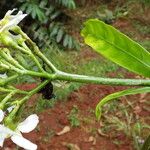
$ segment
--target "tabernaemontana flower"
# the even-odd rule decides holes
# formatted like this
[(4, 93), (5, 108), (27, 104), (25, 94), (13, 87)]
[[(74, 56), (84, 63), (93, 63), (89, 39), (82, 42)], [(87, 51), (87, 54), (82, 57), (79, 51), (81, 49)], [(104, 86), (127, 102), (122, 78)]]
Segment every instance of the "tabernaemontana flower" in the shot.
[(10, 10), (7, 12), (2, 20), (0, 20), (0, 33), (5, 30), (9, 30), (11, 28), (15, 26), (25, 17), (26, 17), (27, 14), (23, 14), (22, 11), (19, 11), (16, 15), (12, 15), (12, 13), (17, 9), (12, 9), (14, 10)]
[[(21, 132), (24, 133), (28, 133), (32, 131), (36, 127), (39, 122), (39, 119), (37, 115), (35, 114), (33, 114), (31, 115), (24, 120), (23, 122), (19, 123), (15, 131), (12, 130), (8, 128), (3, 125), (0, 125), (0, 146), (3, 147), (4, 140), (9, 137), (10, 137), (13, 142), (19, 146), (27, 150), (35, 150), (37, 149), (37, 145), (24, 138), (21, 133)], [(0, 120), (1, 122), (4, 117), (4, 113), (1, 109), (0, 111)]]

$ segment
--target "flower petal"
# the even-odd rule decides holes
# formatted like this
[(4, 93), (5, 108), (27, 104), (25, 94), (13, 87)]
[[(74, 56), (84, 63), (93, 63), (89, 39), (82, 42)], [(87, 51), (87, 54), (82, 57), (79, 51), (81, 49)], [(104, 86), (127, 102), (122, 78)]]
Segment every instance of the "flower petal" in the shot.
[(3, 144), (6, 137), (7, 139), (8, 133), (8, 131), (6, 127), (2, 125), (0, 125), (0, 147), (3, 147)]
[(22, 136), (20, 132), (15, 132), (8, 128), (3, 125), (0, 124), (0, 146), (3, 147), (4, 140), (7, 138), (11, 137), (12, 135), (15, 136), (15, 135), (18, 136)]
[(9, 137), (10, 135), (14, 134), (12, 131), (3, 125), (0, 125), (0, 147), (3, 147), (3, 145), (5, 138)]
[(0, 135), (0, 147), (3, 147), (3, 144), (6, 137)]
[(28, 117), (22, 122), (18, 125), (17, 129), (22, 132), (25, 133), (27, 133), (33, 130), (34, 128), (35, 130), (35, 128), (39, 122), (39, 117), (35, 114), (33, 114)]
[[(7, 136), (10, 136), (14, 134), (18, 134), (16, 133), (3, 125), (0, 124), (0, 135), (3, 135), (7, 134)], [(2, 136), (0, 136), (0, 137), (1, 137)]]
[(22, 19), (23, 21), (23, 18), (27, 16), (27, 14), (23, 14), (22, 11), (19, 11), (16, 15), (12, 16), (11, 17), (10, 22), (8, 27), (11, 28), (9, 27), (14, 26), (17, 25)]
[(17, 9), (12, 9), (14, 10), (9, 10), (1, 21), (0, 20), (2, 28), (0, 29), (0, 33), (1, 32), (7, 29), (7, 30), (11, 28), (12, 27), (16, 26), (23, 18), (27, 16), (27, 14), (23, 14), (22, 11), (19, 11), (16, 15), (12, 15), (12, 13)]
[(16, 10), (18, 9), (14, 8), (13, 10), (9, 10), (6, 12), (5, 17), (10, 15)]
[[(8, 131), (9, 130), (5, 129), (7, 128), (2, 125), (0, 125), (0, 147), (3, 147), (4, 140), (9, 136)], [(10, 132), (9, 131), (9, 133), (10, 133)]]
[(4, 112), (0, 109), (0, 122), (3, 120), (4, 116)]
[(13, 135), (11, 138), (12, 141), (19, 146), (27, 150), (36, 150), (37, 149), (37, 145), (33, 143), (21, 136), (17, 135)]

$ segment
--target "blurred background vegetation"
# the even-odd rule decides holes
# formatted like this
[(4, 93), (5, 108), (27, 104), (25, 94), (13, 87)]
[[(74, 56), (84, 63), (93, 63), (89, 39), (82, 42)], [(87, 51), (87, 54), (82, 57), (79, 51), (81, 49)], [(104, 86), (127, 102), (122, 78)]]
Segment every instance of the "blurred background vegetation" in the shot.
[[(21, 25), (23, 29), (38, 45), (47, 58), (51, 60), (58, 69), (68, 72), (73, 73), (91, 75), (105, 77), (134, 78), (142, 78), (132, 73), (131, 73), (106, 59), (93, 52), (90, 47), (86, 46), (80, 36), (80, 31), (84, 22), (85, 21), (90, 18), (97, 18), (108, 24), (112, 25), (133, 39), (138, 42), (148, 50), (150, 51), (150, 0), (0, 0), (0, 18), (2, 18), (8, 10), (15, 8), (21, 10), (29, 15), (22, 21)], [(133, 110), (136, 107), (137, 101), (132, 104), (127, 98), (126, 100), (128, 104), (120, 104), (124, 109), (120, 108), (126, 116), (119, 120), (115, 117), (105, 118), (105, 122), (111, 123), (110, 126), (115, 125), (115, 129), (123, 131), (127, 135), (133, 138), (134, 148), (140, 150), (141, 144), (137, 142), (137, 135), (145, 139), (146, 135), (142, 130), (143, 126), (139, 124), (137, 118), (132, 118)], [(57, 81), (53, 82), (54, 88), (54, 94), (56, 95), (56, 99), (66, 101), (69, 94), (76, 89), (77, 93), (80, 86), (84, 84)], [(55, 105), (56, 101), (43, 101), (41, 96), (36, 103), (36, 112), (40, 112)], [(69, 120), (72, 126), (80, 126), (79, 118), (77, 109), (75, 106), (69, 115)], [(111, 107), (105, 109), (104, 115), (109, 114), (107, 110), (117, 113), (118, 109), (118, 103), (114, 102), (106, 107)], [(24, 82), (36, 82), (38, 81), (30, 77), (26, 76), (17, 79), (17, 84)], [(19, 56), (15, 56), (23, 62), (25, 58), (29, 67), (34, 67), (34, 65), (28, 56)], [(145, 109), (150, 112), (149, 105), (144, 102)], [(129, 111), (126, 111), (130, 105), (133, 109)], [(108, 131), (109, 126), (105, 126), (103, 129)], [(118, 146), (120, 141), (114, 141)], [(147, 119), (141, 117), (142, 121)], [(130, 121), (124, 121), (125, 119)], [(130, 120), (134, 120), (131, 123)], [(138, 134), (136, 133), (138, 129)]]
[(24, 30), (38, 43), (39, 47), (47, 47), (52, 44), (57, 43), (55, 44), (60, 44), (64, 47), (71, 49), (76, 48), (74, 49), (79, 49), (79, 43), (73, 37), (66, 28), (65, 25), (70, 18), (71, 20), (71, 16), (67, 15), (67, 10), (72, 10), (76, 9), (76, 5), (74, 0), (11, 0), (13, 1), (5, 0), (1, 0), (0, 5), (1, 13), (1, 17), (7, 12), (5, 11), (15, 8), (17, 8), (21, 10), (29, 15), (25, 21), (23, 25)]

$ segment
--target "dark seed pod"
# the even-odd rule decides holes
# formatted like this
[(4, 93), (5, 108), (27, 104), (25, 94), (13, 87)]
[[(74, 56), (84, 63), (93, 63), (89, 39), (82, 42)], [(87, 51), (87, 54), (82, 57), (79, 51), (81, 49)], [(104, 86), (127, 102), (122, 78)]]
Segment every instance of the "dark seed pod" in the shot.
[[(53, 84), (50, 82), (44, 86), (39, 92), (40, 93), (41, 93), (44, 99), (50, 99), (55, 98), (55, 95), (53, 93)], [(46, 78), (41, 78), (41, 81), (44, 81), (45, 79)]]
[[(52, 85), (51, 81), (43, 87), (38, 93), (41, 93), (43, 97), (43, 98), (48, 100), (56, 97), (55, 96), (53, 93), (53, 83)], [(46, 72), (46, 67), (44, 61), (43, 64), (43, 68)], [(41, 82), (45, 81), (46, 79), (41, 77), (40, 80), (41, 78)]]

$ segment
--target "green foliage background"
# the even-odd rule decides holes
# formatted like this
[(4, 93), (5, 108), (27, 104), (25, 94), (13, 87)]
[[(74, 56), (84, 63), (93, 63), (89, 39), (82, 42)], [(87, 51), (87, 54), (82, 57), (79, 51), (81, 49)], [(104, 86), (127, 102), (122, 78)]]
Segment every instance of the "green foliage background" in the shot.
[(25, 13), (29, 14), (29, 15), (24, 22), (23, 27), (24, 29), (30, 37), (38, 43), (38, 46), (43, 48), (47, 47), (51, 44), (58, 44), (69, 49), (79, 49), (79, 44), (69, 33), (65, 27), (65, 22), (66, 22), (71, 19), (71, 17), (67, 15), (66, 10), (72, 10), (76, 8), (76, 5), (74, 0), (16, 0), (18, 1), (13, 0), (9, 1), (10, 0), (1, 0), (0, 3), (1, 17), (0, 15), (1, 19), (7, 11), (14, 8), (17, 8), (21, 10)]

